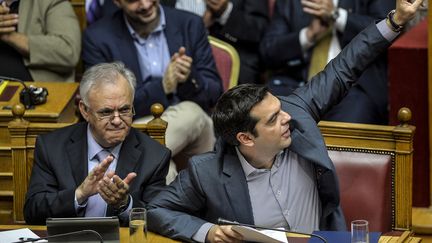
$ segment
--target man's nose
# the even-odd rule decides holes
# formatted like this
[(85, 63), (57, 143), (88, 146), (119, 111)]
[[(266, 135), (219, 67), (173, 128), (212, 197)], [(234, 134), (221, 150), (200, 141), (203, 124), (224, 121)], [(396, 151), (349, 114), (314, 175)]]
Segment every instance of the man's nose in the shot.
[(151, 7), (155, 1), (156, 0), (140, 0), (140, 1), (142, 8), (147, 9)]
[(283, 115), (283, 122), (284, 124), (289, 122), (291, 120), (291, 116), (286, 112), (282, 111)]
[(112, 114), (111, 121), (109, 121), (113, 124), (114, 124), (118, 125), (122, 123), (122, 117), (121, 119), (120, 114), (117, 110)]

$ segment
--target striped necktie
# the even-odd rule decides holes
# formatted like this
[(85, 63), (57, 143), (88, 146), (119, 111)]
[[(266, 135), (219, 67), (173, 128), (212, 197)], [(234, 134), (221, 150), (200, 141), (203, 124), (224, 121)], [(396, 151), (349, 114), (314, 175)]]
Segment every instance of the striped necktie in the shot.
[[(87, 205), (85, 215), (85, 217), (104, 217), (106, 213), (106, 208), (107, 204), (106, 203), (99, 194), (96, 194), (88, 198)], [(103, 149), (105, 150), (102, 150), (95, 156), (99, 162), (99, 163), (103, 161), (107, 156), (111, 154), (110, 151)]]
[(89, 6), (89, 8), (86, 13), (87, 21), (87, 25), (89, 25), (93, 23), (102, 17), (102, 7), (100, 4), (99, 0), (90, 0), (91, 2)]

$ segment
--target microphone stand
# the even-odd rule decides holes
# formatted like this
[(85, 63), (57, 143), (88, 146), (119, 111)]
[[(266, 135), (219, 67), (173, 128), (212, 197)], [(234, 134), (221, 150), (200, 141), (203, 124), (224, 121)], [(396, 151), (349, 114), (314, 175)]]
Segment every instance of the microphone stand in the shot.
[(11, 243), (17, 243), (32, 242), (36, 242), (40, 240), (45, 240), (53, 238), (61, 237), (66, 236), (77, 235), (82, 234), (86, 234), (90, 233), (96, 235), (100, 242), (101, 243), (103, 243), (104, 242), (102, 237), (97, 231), (93, 230), (79, 230), (81, 231), (77, 231), (59, 234), (54, 235), (45, 237), (35, 238), (29, 238), (21, 237), (20, 236), (19, 241), (13, 242)]
[(250, 227), (252, 228), (266, 230), (271, 230), (278, 231), (286, 233), (291, 233), (309, 236), (318, 238), (325, 243), (327, 243), (326, 239), (325, 239), (321, 236), (316, 234), (299, 232), (282, 229), (275, 228), (271, 228), (253, 225), (241, 223), (234, 221), (227, 220), (222, 218), (218, 218), (218, 225), (234, 225)]

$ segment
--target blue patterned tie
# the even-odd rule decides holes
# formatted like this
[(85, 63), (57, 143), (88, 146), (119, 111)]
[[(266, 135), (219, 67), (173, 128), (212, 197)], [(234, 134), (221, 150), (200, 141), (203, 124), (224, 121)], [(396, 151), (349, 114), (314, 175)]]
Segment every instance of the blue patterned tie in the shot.
[[(106, 208), (106, 203), (102, 198), (99, 193), (89, 197), (87, 204), (85, 215), (85, 217), (103, 217), (105, 216)], [(101, 150), (95, 157), (98, 159), (99, 163), (103, 161), (109, 154), (110, 156), (110, 152), (106, 150)]]
[(99, 0), (90, 0), (91, 2), (88, 10), (86, 14), (87, 20), (87, 25), (89, 25), (93, 23), (102, 17), (102, 8), (100, 4)]

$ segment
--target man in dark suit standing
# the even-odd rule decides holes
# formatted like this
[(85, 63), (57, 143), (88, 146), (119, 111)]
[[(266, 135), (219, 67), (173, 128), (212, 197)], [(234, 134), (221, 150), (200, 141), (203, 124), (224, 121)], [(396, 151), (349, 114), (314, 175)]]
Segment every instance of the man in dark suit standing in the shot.
[(391, 12), (388, 18), (368, 27), (349, 43), (340, 54), (327, 65), (324, 71), (313, 77), (307, 85), (294, 91), (292, 95), (278, 98), (269, 93), (266, 88), (250, 84), (237, 86), (226, 92), (220, 98), (213, 114), (213, 119), (216, 133), (220, 136), (215, 151), (198, 156), (194, 156), (190, 161), (188, 169), (180, 173), (174, 182), (149, 203), (148, 219), (149, 229), (170, 237), (188, 241), (195, 240), (201, 242), (240, 242), (242, 237), (229, 226), (216, 225), (219, 217), (238, 222), (274, 228), (282, 227), (294, 231), (310, 233), (315, 230), (347, 230), (340, 202), (338, 181), (334, 165), (328, 155), (323, 138), (317, 124), (323, 116), (333, 105), (337, 104), (354, 84), (361, 72), (383, 51), (388, 48), (406, 23), (412, 18), (423, 0), (398, 0), (396, 10)]
[[(146, 122), (149, 118), (151, 104), (157, 102), (162, 104), (166, 109), (161, 117), (169, 123), (166, 135), (166, 144), (175, 157), (178, 153), (187, 157), (212, 150), (215, 142), (211, 120), (208, 114), (215, 104), (222, 91), (222, 83), (217, 71), (202, 19), (193, 14), (159, 5), (159, 0), (141, 0), (137, 1), (121, 0), (113, 0), (119, 9), (114, 15), (108, 16), (93, 24), (85, 30), (83, 42), (83, 61), (87, 69), (93, 65), (104, 62), (121, 61), (134, 72), (137, 78), (137, 89), (134, 102), (136, 110), (135, 122)], [(171, 166), (168, 180), (173, 180), (176, 174), (175, 166)]]
[(35, 149), (34, 164), (24, 208), (24, 216), (27, 224), (44, 224), (47, 217), (73, 217), (82, 216), (91, 217), (118, 216), (122, 225), (128, 224), (128, 212), (133, 207), (144, 207), (160, 190), (165, 184), (165, 178), (168, 170), (170, 155), (170, 151), (166, 148), (146, 135), (131, 127), (132, 119), (134, 113), (133, 102), (135, 86), (135, 78), (132, 72), (119, 63), (109, 63), (94, 66), (85, 72), (80, 87), (80, 94), (82, 98), (79, 104), (80, 111), (86, 122), (75, 124), (38, 137)]
[(202, 17), (210, 35), (214, 36), (234, 46), (239, 53), (240, 61), (240, 70), (238, 83), (260, 83), (261, 79), (260, 75), (263, 70), (258, 50), (260, 42), (267, 26), (269, 18), (268, 0), (174, 0), (161, 0), (161, 4), (192, 12)]
[[(383, 19), (391, 9), (395, 7), (395, 0), (324, 0), (320, 1), (310, 0), (277, 0), (275, 6), (273, 17), (261, 43), (261, 52), (264, 62), (272, 71), (272, 75), (269, 81), (269, 86), (277, 95), (288, 95), (296, 88), (305, 84), (315, 74), (323, 69), (325, 64), (334, 57), (361, 31), (376, 20)], [(356, 86), (352, 88), (344, 99), (326, 114), (323, 120), (379, 124), (386, 124), (388, 120), (387, 103), (387, 62), (386, 53), (383, 53), (360, 76)], [(316, 63), (321, 60), (321, 65)]]

